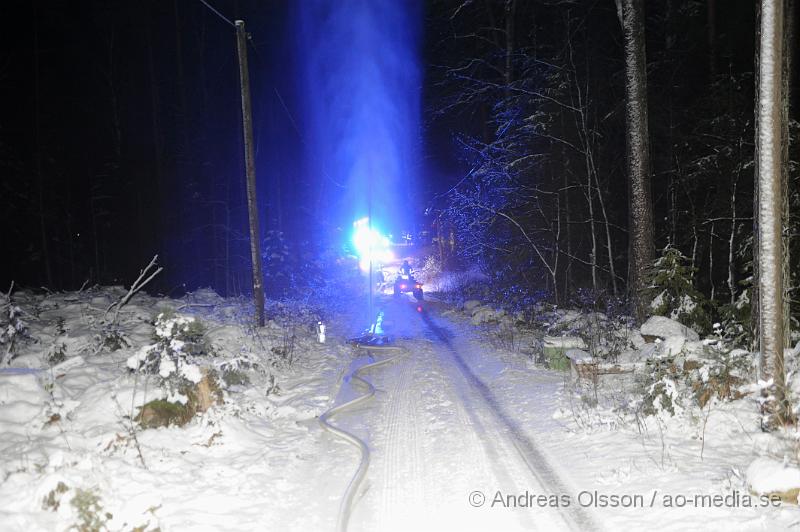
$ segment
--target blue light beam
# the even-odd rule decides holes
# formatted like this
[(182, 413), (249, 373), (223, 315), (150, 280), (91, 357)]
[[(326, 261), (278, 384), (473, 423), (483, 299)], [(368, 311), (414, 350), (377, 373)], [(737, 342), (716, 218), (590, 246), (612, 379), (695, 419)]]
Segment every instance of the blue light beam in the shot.
[(379, 220), (383, 227), (396, 234), (410, 225), (415, 209), (411, 203), (416, 184), (419, 158), (421, 78), (419, 60), (421, 5), (417, 0), (305, 0), (296, 2), (305, 122), (308, 133), (306, 160), (307, 168), (321, 183), (319, 214), (340, 228), (348, 228), (352, 220), (373, 213), (373, 222)]

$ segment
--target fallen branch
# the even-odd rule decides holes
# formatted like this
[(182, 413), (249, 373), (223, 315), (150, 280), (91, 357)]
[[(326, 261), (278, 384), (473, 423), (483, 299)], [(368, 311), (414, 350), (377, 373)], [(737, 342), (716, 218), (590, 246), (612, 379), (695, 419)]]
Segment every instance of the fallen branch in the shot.
[(90, 280), (88, 277), (84, 282), (80, 288), (77, 293), (80, 294), (86, 287), (90, 281)]
[[(103, 318), (104, 320), (112, 308), (116, 307), (114, 316), (111, 323), (116, 325), (119, 315), (120, 309), (129, 302), (131, 298), (163, 270), (163, 267), (156, 267), (158, 255), (155, 255), (149, 264), (141, 271), (139, 276), (131, 286), (127, 294), (111, 304), (105, 311)], [(150, 271), (154, 268), (157, 268), (151, 274)]]

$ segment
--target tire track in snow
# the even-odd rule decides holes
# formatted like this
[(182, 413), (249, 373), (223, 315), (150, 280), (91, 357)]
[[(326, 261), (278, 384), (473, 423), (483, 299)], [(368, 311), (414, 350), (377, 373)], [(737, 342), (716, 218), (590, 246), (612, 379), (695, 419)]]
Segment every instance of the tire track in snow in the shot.
[(406, 359), (387, 374), (385, 380), (393, 384), (387, 395), (388, 407), (385, 423), (387, 431), (383, 444), (383, 462), (378, 520), (378, 530), (386, 530), (396, 518), (394, 504), (398, 498), (398, 486), (402, 484), (402, 456), (408, 447), (409, 439), (414, 446), (413, 438), (415, 434), (410, 434), (410, 438), (403, 438), (404, 421), (401, 416), (406, 403), (404, 391), (410, 382), (410, 369), (411, 363)]
[[(506, 412), (489, 387), (478, 378), (453, 345), (451, 332), (436, 324), (426, 310), (420, 315), (427, 326), (446, 347), (455, 366), (486, 408), (474, 408), (476, 412), (491, 412), (496, 421), (505, 429), (499, 433), (504, 439), (508, 439), (537, 483), (549, 493), (572, 493), (565, 484), (542, 452), (524, 433), (516, 421)], [(593, 519), (589, 512), (579, 507), (570, 507), (561, 510), (560, 515), (565, 525), (574, 530), (598, 530), (599, 526)]]
[[(506, 441), (496, 430), (487, 431), (481, 418), (472, 411), (474, 402), (465, 402), (462, 396), (467, 385), (451, 364), (443, 360), (442, 347), (435, 335), (428, 333), (430, 340), (404, 344), (409, 356), (374, 376), (381, 391), (376, 407), (383, 413), (372, 422), (375, 439), (371, 443), (374, 466), (367, 476), (373, 488), (360, 503), (353, 517), (353, 529), (386, 531), (495, 530), (536, 530), (534, 518), (526, 512), (500, 512), (471, 508), (466, 497), (472, 490), (490, 485), (525, 486), (523, 475), (526, 467), (504, 449), (500, 453), (491, 441)], [(418, 338), (425, 329), (414, 313), (402, 313), (404, 307), (398, 306), (396, 310), (406, 318), (403, 323), (414, 324), (416, 329), (408, 338)]]

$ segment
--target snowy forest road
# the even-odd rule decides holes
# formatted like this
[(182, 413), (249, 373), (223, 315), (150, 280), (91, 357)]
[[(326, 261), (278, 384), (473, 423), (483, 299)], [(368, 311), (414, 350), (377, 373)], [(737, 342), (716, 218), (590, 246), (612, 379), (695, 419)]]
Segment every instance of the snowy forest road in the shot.
[[(508, 403), (499, 399), (482, 377), (502, 370), (503, 365), (486, 354), (469, 330), (442, 314), (437, 304), (428, 302), (419, 307), (405, 298), (382, 300), (378, 306), (384, 313), (383, 330), (408, 350), (408, 354), (365, 375), (377, 389), (375, 400), (336, 419), (339, 426), (358, 435), (370, 447), (371, 461), (360, 498), (356, 498), (349, 529), (369, 531), (444, 530), (593, 530), (598, 529), (586, 510), (573, 504), (565, 508), (559, 495), (572, 493), (545, 455), (518, 424)], [(542, 383), (531, 382), (529, 393), (547, 393), (553, 389), (554, 379), (545, 377)]]

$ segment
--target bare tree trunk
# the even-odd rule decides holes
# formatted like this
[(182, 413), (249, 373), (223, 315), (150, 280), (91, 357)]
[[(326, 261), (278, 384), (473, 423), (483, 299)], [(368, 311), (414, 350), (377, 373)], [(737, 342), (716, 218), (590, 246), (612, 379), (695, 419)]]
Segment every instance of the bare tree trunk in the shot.
[[(592, 287), (595, 292), (598, 288), (597, 277), (598, 266), (597, 261), (597, 238), (594, 215), (593, 180), (593, 164), (591, 142), (591, 135), (589, 131), (586, 115), (587, 107), (586, 103), (588, 88), (584, 91), (581, 86), (574, 61), (572, 44), (568, 22), (566, 26), (567, 30), (566, 36), (570, 63), (573, 73), (577, 99), (575, 114), (576, 130), (581, 140), (581, 147), (584, 157), (584, 164), (586, 175), (586, 190), (585, 194), (588, 209), (591, 243), (589, 262), (591, 269)], [(589, 75), (587, 71), (587, 85)]]
[(600, 209), (603, 218), (605, 233), (606, 245), (608, 254), (607, 261), (608, 259), (609, 273), (611, 278), (613, 295), (617, 296), (618, 292), (617, 279), (613, 253), (610, 225), (600, 184), (597, 170), (596, 170), (593, 156), (591, 156), (592, 170), (596, 186)]
[(781, 182), (783, 203), (782, 208), (782, 218), (783, 222), (782, 233), (783, 261), (782, 265), (783, 285), (783, 302), (784, 346), (791, 346), (791, 299), (792, 287), (790, 254), (791, 230), (789, 223), (790, 217), (790, 204), (789, 187), (790, 175), (789, 168), (790, 156), (789, 152), (791, 139), (789, 129), (791, 93), (791, 83), (795, 22), (795, 0), (785, 0), (785, 9), (783, 43), (781, 120)]
[(734, 306), (736, 298), (734, 255), (735, 238), (737, 218), (736, 197), (736, 193), (739, 176), (737, 172), (732, 185), (731, 195), (730, 200), (731, 218), (730, 235), (728, 245), (728, 277), (727, 282), (730, 295), (730, 304)]
[(630, 265), (629, 270), (629, 291), (634, 301), (637, 317), (641, 322), (645, 317), (647, 304), (644, 293), (646, 286), (646, 275), (654, 259), (653, 222), (650, 177), (649, 142), (646, 81), (645, 42), (644, 37), (644, 0), (616, 0), (621, 13), (624, 38), (626, 84), (627, 156), (629, 176), (629, 228)]
[(506, 45), (505, 58), (505, 71), (504, 69), (506, 98), (508, 98), (510, 89), (510, 85), (513, 80), (513, 61), (512, 61), (514, 50), (514, 21), (516, 6), (516, 0), (506, 0), (505, 5), (505, 41)]
[(592, 287), (595, 292), (597, 289), (597, 239), (594, 216), (593, 191), (592, 177), (590, 169), (588, 167), (588, 159), (587, 162), (587, 173), (586, 194), (589, 212), (589, 218), (591, 241), (591, 246), (590, 259), (591, 269)]
[[(569, 169), (569, 160), (566, 156), (565, 152), (565, 148), (562, 144), (560, 152), (562, 165), (561, 165), (563, 176), (564, 209), (566, 233), (567, 263), (564, 272), (564, 288), (563, 293), (566, 297), (569, 295), (570, 279), (572, 268), (573, 258), (570, 207), (570, 186), (568, 178), (570, 174)], [(563, 132), (563, 114), (561, 114), (561, 123)]]
[(760, 8), (757, 99), (756, 108), (756, 156), (757, 198), (756, 232), (758, 236), (758, 274), (759, 376), (761, 381), (770, 383), (763, 391), (764, 397), (762, 427), (773, 428), (791, 422), (791, 412), (786, 397), (783, 353), (785, 336), (783, 313), (784, 309), (782, 219), (784, 206), (782, 133), (784, 114), (782, 73), (784, 37), (783, 0), (761, 0)]
[(708, 277), (710, 285), (710, 300), (714, 301), (716, 293), (716, 289), (714, 281), (714, 259), (713, 248), (715, 235), (714, 230), (716, 224), (712, 221), (710, 228), (709, 239), (709, 245), (708, 256), (709, 260)]
[(555, 193), (556, 209), (556, 214), (555, 218), (556, 222), (556, 228), (553, 240), (553, 251), (551, 257), (552, 264), (551, 275), (553, 286), (554, 301), (557, 306), (560, 300), (559, 295), (557, 277), (559, 257), (561, 252), (560, 248), (561, 228), (561, 222), (560, 205), (559, 195)]

